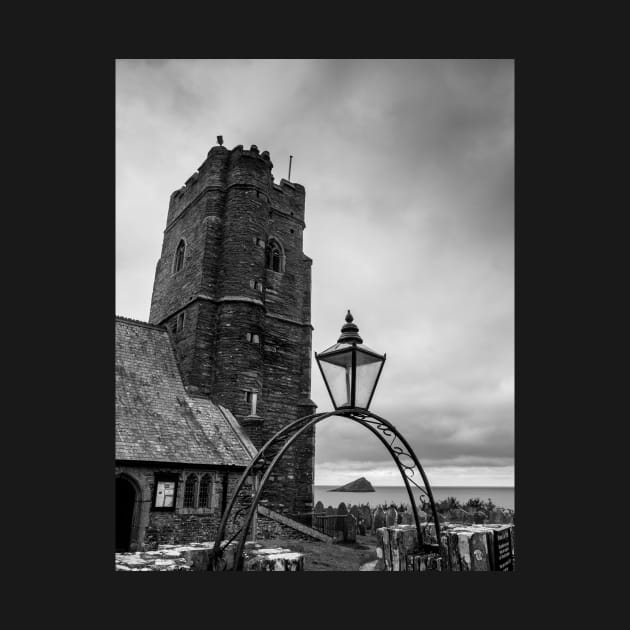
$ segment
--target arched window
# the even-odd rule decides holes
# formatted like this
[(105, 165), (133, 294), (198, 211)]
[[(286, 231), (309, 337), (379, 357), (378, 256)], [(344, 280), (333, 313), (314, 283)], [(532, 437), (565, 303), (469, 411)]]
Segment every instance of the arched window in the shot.
[(179, 243), (176, 251), (173, 270), (176, 272), (180, 271), (183, 267), (184, 261), (185, 247), (185, 243), (183, 239)]
[(284, 253), (280, 245), (275, 240), (271, 240), (268, 245), (267, 249), (266, 266), (267, 268), (276, 272), (284, 272)]
[(191, 508), (195, 507), (195, 503), (197, 490), (197, 478), (196, 474), (191, 474), (187, 476), (184, 489), (184, 495), (183, 508)]
[(205, 508), (210, 507), (210, 499), (211, 477), (209, 474), (204, 474), (201, 478), (200, 482), (198, 508)]

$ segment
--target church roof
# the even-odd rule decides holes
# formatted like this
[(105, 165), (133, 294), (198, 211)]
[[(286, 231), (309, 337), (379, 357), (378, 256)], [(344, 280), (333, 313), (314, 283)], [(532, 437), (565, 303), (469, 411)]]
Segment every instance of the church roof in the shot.
[(230, 411), (206, 398), (188, 394), (183, 384), (173, 347), (166, 329), (134, 320), (116, 317), (115, 373), (116, 377), (116, 459), (184, 464), (247, 466), (257, 451)]

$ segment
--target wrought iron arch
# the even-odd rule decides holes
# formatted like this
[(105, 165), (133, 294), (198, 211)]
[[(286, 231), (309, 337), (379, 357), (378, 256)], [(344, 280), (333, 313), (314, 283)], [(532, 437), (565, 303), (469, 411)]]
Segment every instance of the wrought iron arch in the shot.
[[(416, 455), (402, 434), (387, 420), (365, 409), (359, 408), (346, 409), (307, 415), (296, 420), (281, 429), (263, 445), (241, 476), (223, 515), (219, 527), (214, 547), (213, 570), (225, 570), (225, 563), (222, 557), (224, 549), (239, 536), (239, 540), (235, 553), (234, 570), (241, 570), (243, 563), (243, 552), (247, 536), (265, 485), (275, 466), (289, 448), (303, 433), (316, 424), (332, 416), (348, 418), (367, 428), (381, 441), (396, 463), (408, 493), (418, 534), (418, 540), (423, 542), (423, 537), (417, 507), (413, 495), (411, 484), (427, 495), (430, 503), (435, 529), (437, 544), (423, 543), (424, 549), (440, 553), (440, 535), (439, 518), (428, 479)], [(238, 495), (245, 485), (246, 481), (251, 474), (262, 474), (260, 482), (249, 504), (234, 511)], [(235, 522), (237, 516), (246, 511), (244, 520), (232, 537), (224, 544), (224, 538), (230, 516)], [(420, 486), (413, 478), (417, 469), (425, 487)]]

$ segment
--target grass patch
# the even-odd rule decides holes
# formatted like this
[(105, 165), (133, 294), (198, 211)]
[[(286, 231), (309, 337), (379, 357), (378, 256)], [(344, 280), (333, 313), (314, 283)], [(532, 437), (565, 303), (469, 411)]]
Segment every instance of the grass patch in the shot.
[(277, 538), (260, 540), (255, 541), (265, 547), (280, 547), (304, 554), (304, 571), (358, 571), (361, 565), (376, 559), (376, 537), (372, 535), (362, 536), (358, 534), (356, 542), (350, 543), (337, 543), (333, 544), (317, 541), (303, 541)]

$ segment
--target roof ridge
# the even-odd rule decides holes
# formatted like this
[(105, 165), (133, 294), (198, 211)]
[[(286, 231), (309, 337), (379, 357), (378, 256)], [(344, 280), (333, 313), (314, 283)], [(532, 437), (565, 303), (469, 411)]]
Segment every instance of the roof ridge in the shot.
[(126, 322), (156, 330), (164, 331), (167, 330), (166, 326), (153, 324), (139, 320), (119, 315), (115, 315), (115, 319)]

